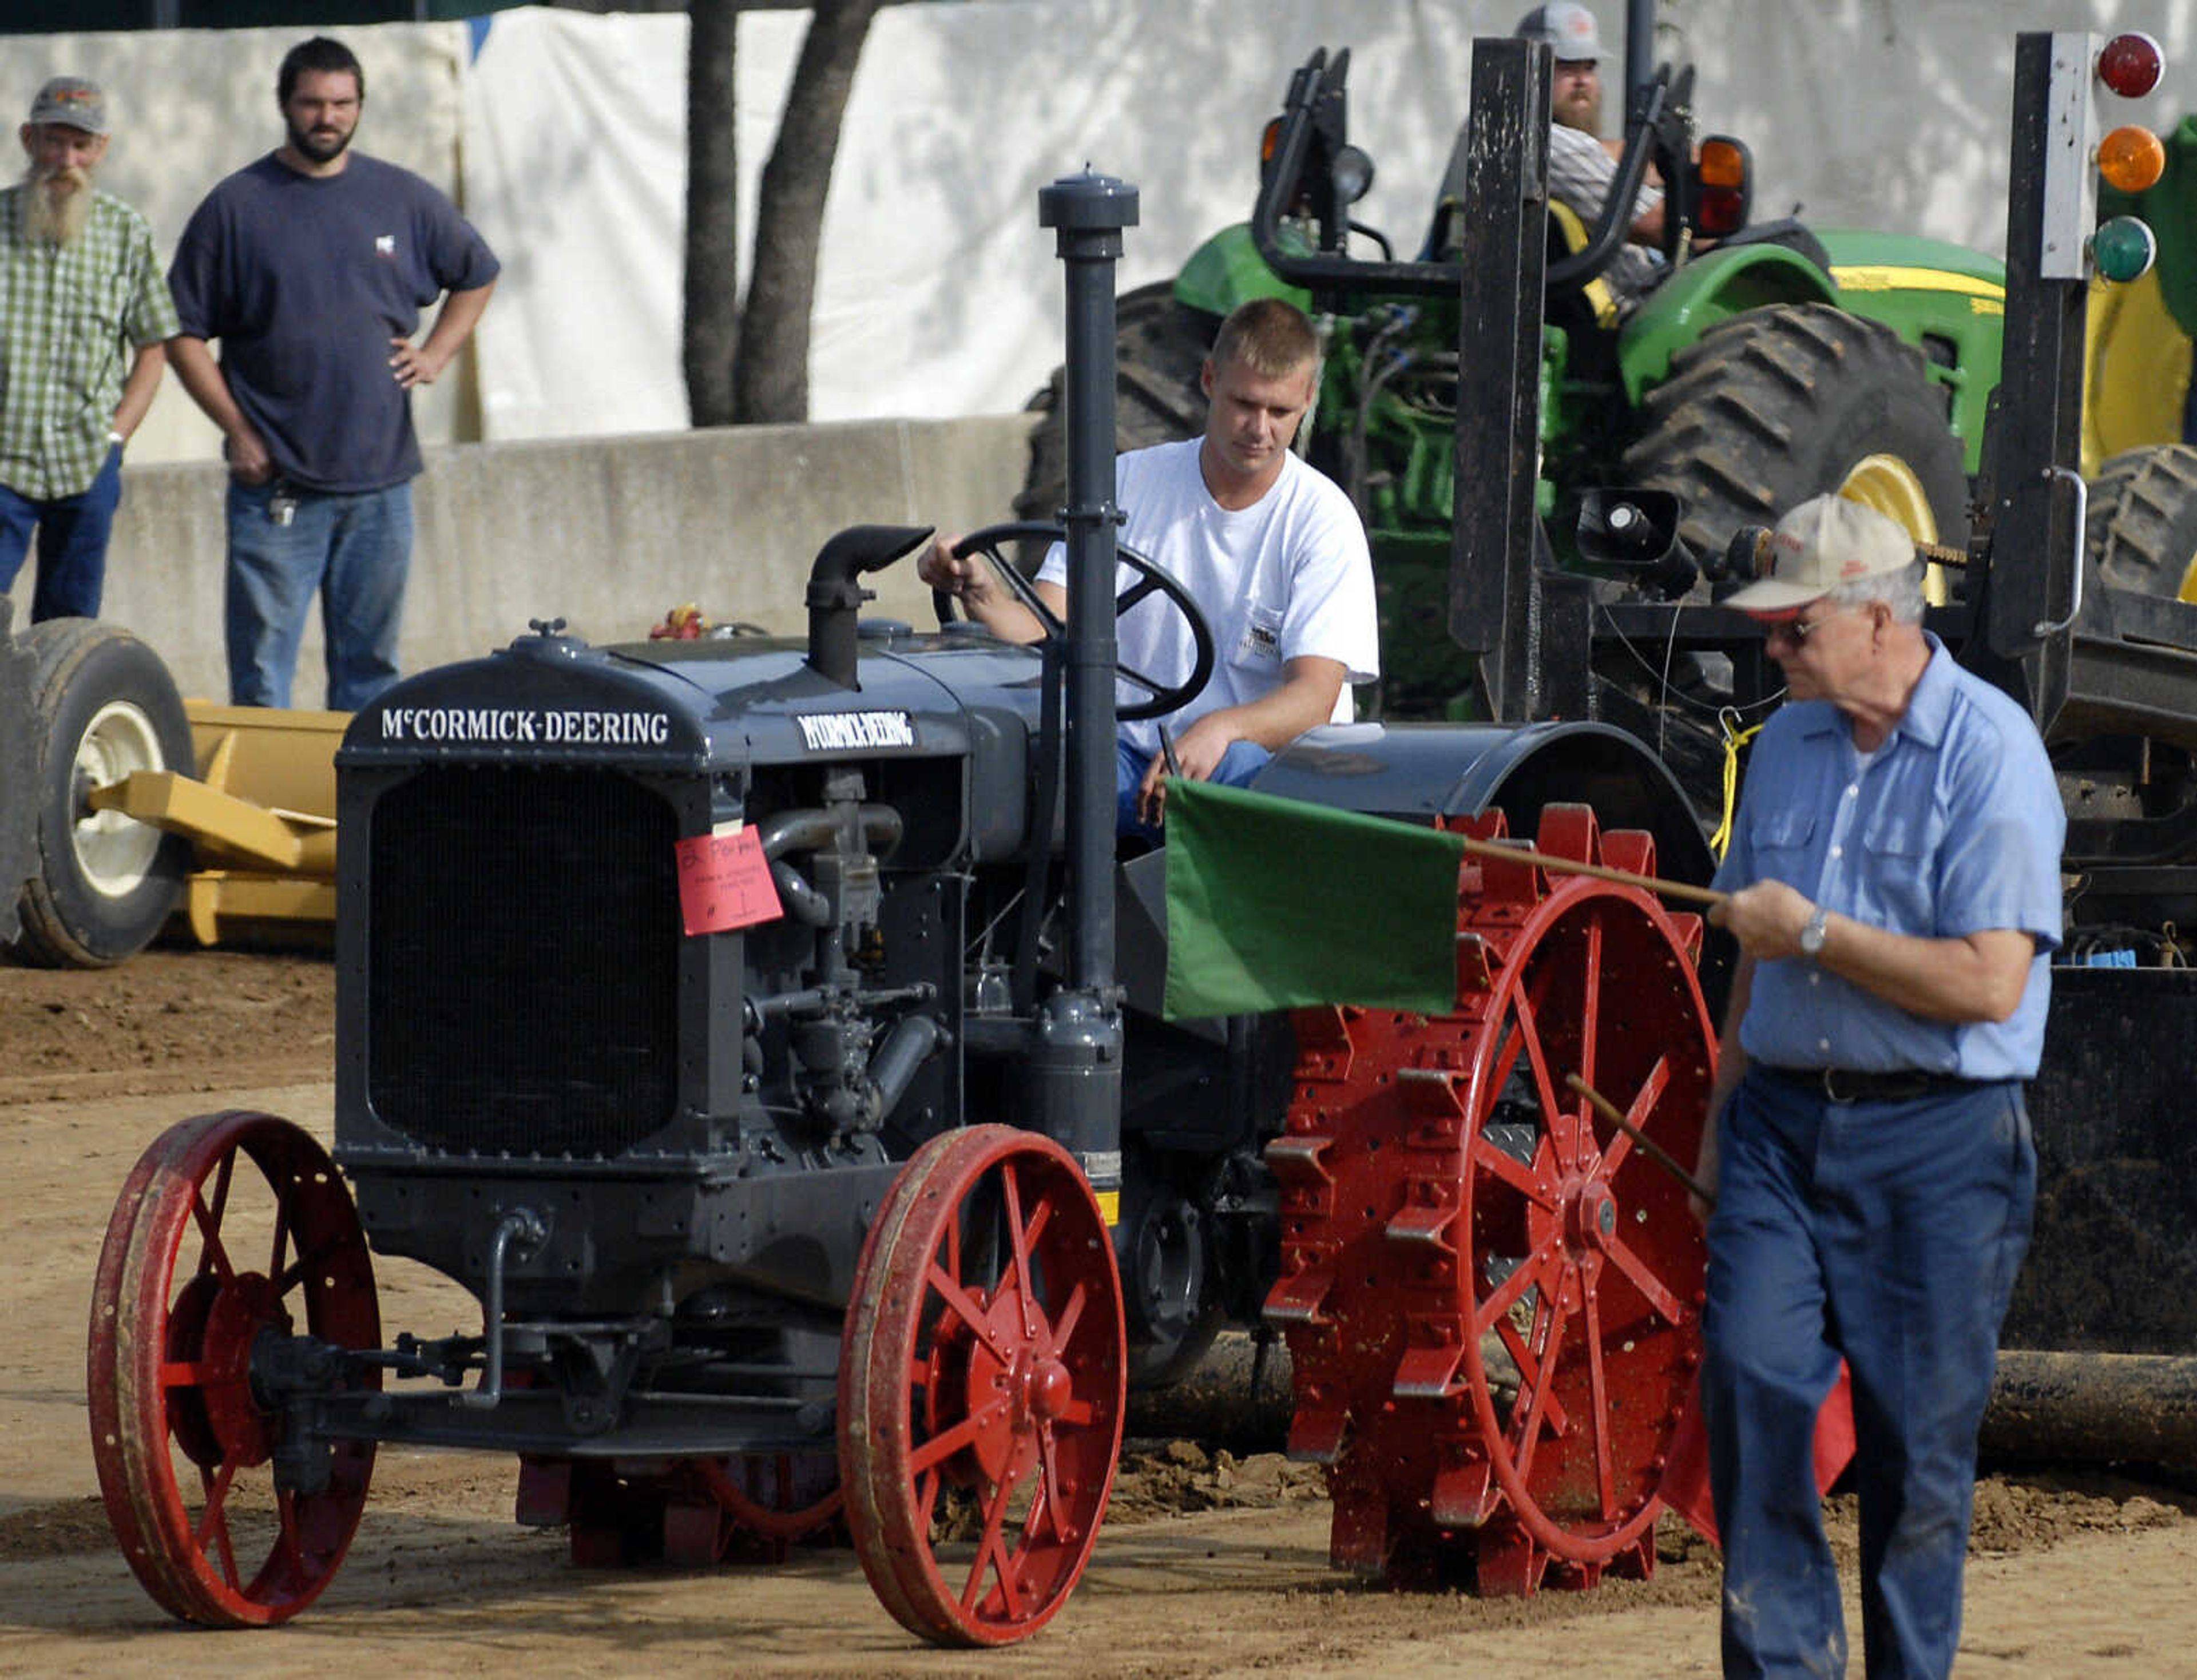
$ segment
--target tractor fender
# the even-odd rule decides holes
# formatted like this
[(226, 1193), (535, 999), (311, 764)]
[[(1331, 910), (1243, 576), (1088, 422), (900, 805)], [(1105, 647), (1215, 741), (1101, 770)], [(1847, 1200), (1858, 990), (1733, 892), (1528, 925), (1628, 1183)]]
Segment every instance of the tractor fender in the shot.
[(1715, 865), (1702, 831), (1674, 776), (1647, 745), (1626, 732), (1602, 723), (1555, 721), (1520, 725), (1370, 722), (1326, 726), (1307, 732), (1278, 752), (1250, 784), (1257, 791), (1342, 809), (1420, 820), (1504, 809), (1512, 835), (1533, 836), (1545, 804), (1585, 802), (1594, 807), (1603, 829), (1644, 829), (1655, 838), (1658, 876), (1696, 886), (1707, 885)]
[(1646, 391), (1667, 378), (1672, 359), (1719, 322), (1749, 310), (1779, 304), (1840, 302), (1838, 287), (1825, 271), (1798, 252), (1781, 246), (1761, 243), (1710, 252), (1683, 265), (1649, 295), (1620, 331), (1617, 353), (1628, 403), (1637, 407)]
[[(1253, 241), (1249, 223), (1224, 227), (1197, 247), (1175, 279), (1174, 290), (1176, 300), (1221, 319), (1246, 301), (1265, 297), (1282, 298), (1310, 312), (1311, 293), (1281, 279), (1267, 264)], [(1302, 255), (1314, 254), (1296, 229), (1284, 228), (1281, 238), (1284, 246), (1302, 246)]]
[[(1602, 829), (1643, 829), (1654, 837), (1658, 878), (1705, 887), (1714, 872), (1714, 859), (1678, 784), (1661, 760), (1637, 737), (1604, 723), (1551, 721), (1521, 725), (1371, 722), (1324, 726), (1301, 736), (1278, 752), (1249, 784), (1258, 792), (1340, 809), (1420, 823), (1502, 808), (1510, 834), (1530, 840), (1538, 831), (1544, 806), (1581, 802), (1593, 806)], [(1116, 965), (1131, 1009), (1157, 1017), (1162, 1012), (1167, 963), (1166, 860), (1164, 849), (1131, 859), (1118, 872)], [(1720, 934), (1704, 948), (1699, 974), (1705, 994), (1720, 1019), (1733, 953)], [(1174, 1022), (1174, 1028), (1220, 1045), (1228, 1041), (1226, 1021)], [(1337, 882), (1336, 890), (1377, 890), (1378, 883)]]

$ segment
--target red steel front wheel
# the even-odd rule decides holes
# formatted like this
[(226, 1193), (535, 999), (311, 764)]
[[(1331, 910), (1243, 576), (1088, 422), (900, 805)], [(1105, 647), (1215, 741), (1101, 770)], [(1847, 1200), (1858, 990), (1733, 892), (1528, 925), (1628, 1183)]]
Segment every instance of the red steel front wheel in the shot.
[(867, 1577), (888, 1612), (911, 1631), (939, 1645), (984, 1646), (1012, 1643), (1041, 1629), (1064, 1604), (1088, 1562), (1111, 1488), (1123, 1428), (1126, 1358), (1121, 1289), (1110, 1236), (1090, 1186), (1070, 1153), (1046, 1138), (1000, 1125), (942, 1133), (917, 1151), (889, 1193), (863, 1246), (844, 1335), (839, 1381), (839, 1451), (849, 1525)]
[(229, 1628), (282, 1622), (312, 1603), (339, 1568), (363, 1509), (375, 1449), (371, 1442), (334, 1442), (324, 1487), (300, 1492), (278, 1486), (271, 1466), (279, 1421), (256, 1396), (250, 1379), (254, 1345), (264, 1334), (305, 1333), (348, 1348), (377, 1348), (380, 1329), (370, 1256), (348, 1191), (321, 1145), (293, 1124), (266, 1115), (226, 1111), (179, 1122), (150, 1147), (127, 1180), (107, 1227), (94, 1289), (88, 1348), (88, 1398), (95, 1462), (109, 1521), (133, 1570), (154, 1601), (183, 1619)]

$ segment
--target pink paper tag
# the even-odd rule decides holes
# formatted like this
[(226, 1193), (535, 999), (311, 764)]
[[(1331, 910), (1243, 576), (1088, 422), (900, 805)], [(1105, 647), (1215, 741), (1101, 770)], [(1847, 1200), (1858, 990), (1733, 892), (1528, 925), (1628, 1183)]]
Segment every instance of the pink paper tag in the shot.
[(746, 826), (733, 833), (693, 836), (677, 842), (680, 896), (685, 933), (693, 936), (729, 930), (776, 919), (783, 912), (756, 829)]

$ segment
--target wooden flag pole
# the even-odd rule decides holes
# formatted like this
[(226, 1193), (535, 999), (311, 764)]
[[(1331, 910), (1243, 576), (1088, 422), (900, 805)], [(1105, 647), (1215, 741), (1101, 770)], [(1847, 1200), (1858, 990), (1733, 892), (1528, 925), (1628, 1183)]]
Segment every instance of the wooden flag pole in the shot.
[(1467, 854), (1487, 859), (1538, 866), (1553, 872), (1582, 875), (1620, 884), (1640, 888), (1654, 893), (1713, 906), (1723, 903), (1730, 895), (1720, 891), (1564, 858), (1507, 843), (1482, 841), (1449, 831)]
[(1601, 1116), (1634, 1140), (1651, 1160), (1666, 1169), (1698, 1200), (1713, 1209), (1717, 1196), (1701, 1184), (1676, 1158), (1626, 1118), (1608, 1099), (1575, 1073), (1565, 1076), (1568, 1087), (1585, 1098)]

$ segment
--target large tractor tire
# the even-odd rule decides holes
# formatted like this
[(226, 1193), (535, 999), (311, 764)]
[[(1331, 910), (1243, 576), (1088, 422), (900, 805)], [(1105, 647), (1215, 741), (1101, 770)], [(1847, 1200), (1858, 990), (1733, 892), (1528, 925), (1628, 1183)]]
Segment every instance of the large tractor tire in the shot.
[(1919, 540), (1958, 547), (1966, 542), (1968, 488), (1960, 445), (1948, 427), (1944, 389), (1927, 379), (1923, 357), (1885, 325), (1819, 303), (1753, 310), (1718, 324), (1672, 358), (1671, 377), (1643, 400), (1643, 433), (1624, 458), (1627, 482), (1678, 493), (1688, 510), (1680, 533), (1700, 554), (1719, 554), (1737, 526), (1772, 524), (1794, 505), (1821, 492), (1839, 491), (1895, 518)]
[(2136, 592), (2197, 602), (2197, 448), (2169, 443), (2129, 450), (2107, 460), (2090, 489), (2086, 539), (2101, 580), (2109, 586)]
[(38, 766), (28, 792), (36, 803), (37, 866), (19, 902), (20, 926), (10, 950), (16, 959), (38, 966), (95, 968), (111, 965), (136, 953), (153, 939), (173, 908), (190, 860), (187, 843), (114, 811), (94, 810), (87, 796), (137, 771), (192, 770), (194, 762), (189, 724), (175, 684), (157, 654), (128, 631), (94, 620), (67, 617), (36, 625), (21, 639), (35, 657), (31, 714)]
[[(1177, 301), (1170, 281), (1161, 281), (1134, 289), (1116, 299), (1116, 453), (1197, 436), (1203, 431), (1208, 405), (1201, 386), (1201, 368), (1220, 323), (1216, 317)], [(1031, 435), (1029, 462), (1024, 488), (1014, 503), (1018, 519), (1056, 522), (1066, 499), (1064, 368), (1058, 369), (1029, 406), (1043, 415)], [(1029, 565), (1036, 557), (1024, 554), (1019, 559)]]

